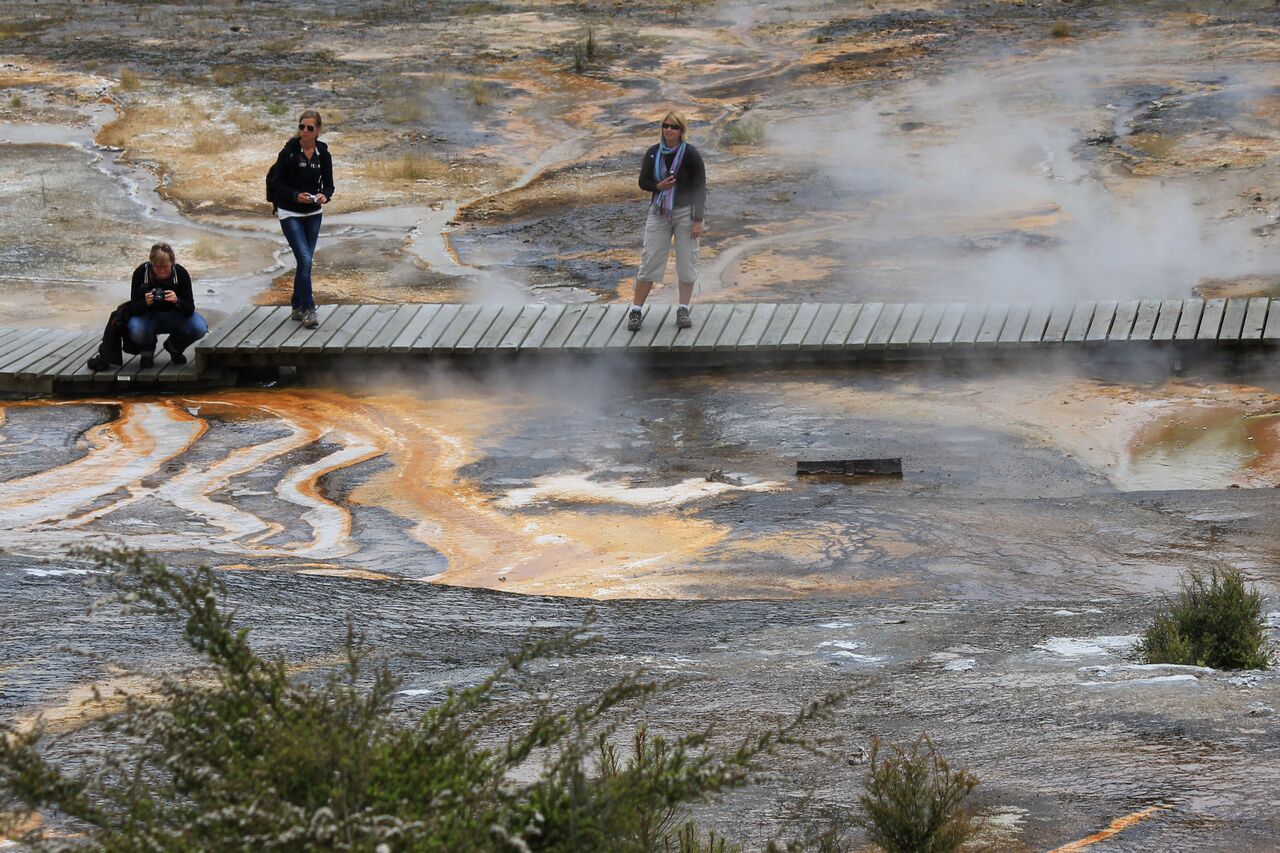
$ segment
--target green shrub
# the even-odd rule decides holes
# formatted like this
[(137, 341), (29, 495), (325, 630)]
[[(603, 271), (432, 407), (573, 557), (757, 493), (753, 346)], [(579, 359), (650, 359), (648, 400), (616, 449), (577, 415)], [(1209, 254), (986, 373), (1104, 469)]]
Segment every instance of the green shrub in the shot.
[(977, 834), (978, 828), (964, 801), (980, 780), (964, 769), (953, 769), (926, 735), (922, 735), (909, 750), (890, 744), (891, 755), (881, 757), (881, 740), (873, 738), (868, 775), (858, 801), (861, 811), (854, 823), (865, 828), (869, 839), (887, 853), (947, 853), (958, 850)]
[(1057, 21), (1050, 27), (1050, 35), (1055, 39), (1062, 39), (1071, 37), (1072, 34), (1070, 26), (1066, 21)]
[(50, 750), (39, 727), (27, 732), (0, 723), (0, 836), (36, 812), (73, 821), (77, 835), (24, 839), (35, 850), (172, 851), (207, 850), (301, 851), (577, 851), (731, 853), (736, 849), (722, 838), (704, 835), (684, 818), (684, 805), (749, 781), (760, 759), (785, 743), (803, 743), (795, 733), (840, 699), (833, 694), (806, 707), (794, 720), (744, 738), (735, 750), (712, 747), (705, 732), (667, 740), (639, 728), (627, 752), (614, 745), (626, 711), (658, 686), (628, 675), (576, 705), (562, 708), (533, 670), (545, 658), (572, 654), (589, 642), (584, 628), (548, 637), (532, 637), (477, 685), (450, 693), (412, 725), (396, 723), (390, 711), (399, 683), (384, 664), (371, 667), (353, 627), (348, 627), (345, 666), (318, 680), (291, 677), (285, 659), (262, 659), (219, 602), (226, 591), (211, 568), (175, 572), (139, 551), (90, 552), (108, 572), (116, 601), (181, 621), (183, 641), (210, 664), (198, 671), (158, 676), (152, 697), (128, 696), (123, 711), (82, 729), (79, 752), (64, 738)]
[(1147, 663), (1167, 663), (1213, 667), (1219, 669), (1267, 669), (1269, 660), (1260, 592), (1246, 590), (1242, 572), (1232, 568), (1220, 570), (1214, 567), (1207, 578), (1201, 573), (1192, 570), (1183, 581), (1180, 593), (1158, 613), (1139, 644), (1138, 653)]
[(722, 132), (721, 139), (722, 143), (729, 146), (744, 145), (756, 145), (763, 141), (765, 134), (765, 123), (761, 120), (754, 118), (742, 118), (727, 125)]

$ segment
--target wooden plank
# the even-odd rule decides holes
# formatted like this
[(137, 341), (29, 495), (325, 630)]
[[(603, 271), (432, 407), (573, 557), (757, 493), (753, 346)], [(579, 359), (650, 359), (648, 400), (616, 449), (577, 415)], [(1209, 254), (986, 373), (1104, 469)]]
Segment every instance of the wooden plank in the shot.
[(216, 326), (200, 341), (195, 345), (198, 350), (212, 351), (221, 341), (225, 336), (232, 332), (248, 317), (254, 312), (256, 306), (245, 306), (235, 311)]
[(432, 353), (438, 353), (452, 352), (457, 343), (481, 314), (485, 306), (478, 304), (464, 304), (452, 320), (435, 340), (431, 348)]
[(291, 329), (296, 325), (290, 318), (292, 308), (278, 306), (272, 309), (272, 313), (255, 329), (245, 337), (237, 347), (237, 351), (249, 350), (256, 351), (276, 330), (282, 328), (286, 323)]
[(942, 318), (937, 329), (930, 340), (930, 347), (947, 347), (951, 346), (968, 310), (967, 303), (952, 302), (947, 304)]
[(535, 322), (529, 333), (519, 347), (520, 351), (538, 349), (556, 325), (567, 308), (563, 303), (554, 305), (548, 305)]
[(550, 350), (557, 350), (561, 348), (575, 327), (582, 319), (590, 305), (589, 303), (575, 303), (567, 306), (544, 340), (539, 345), (539, 349)]
[(708, 351), (713, 350), (732, 313), (733, 305), (728, 303), (720, 303), (712, 306), (709, 312), (704, 312), (706, 317), (704, 323), (692, 342), (692, 349), (696, 351)]
[(926, 308), (925, 303), (910, 303), (904, 307), (901, 318), (886, 344), (891, 349), (900, 349), (908, 347), (923, 316)]
[(510, 351), (518, 349), (546, 308), (546, 304), (538, 304), (525, 306), (516, 320), (505, 334), (496, 348), (500, 351)]
[(605, 350), (609, 343), (620, 330), (626, 332), (626, 322), (630, 306), (625, 304), (613, 304), (606, 306), (606, 311), (596, 329), (587, 341), (585, 347), (587, 351), (597, 352)]
[(0, 349), (3, 349), (7, 341), (8, 341), (19, 335), (24, 333), (29, 330), (25, 329), (7, 328), (0, 328)]
[(410, 345), (409, 352), (415, 354), (430, 353), (436, 342), (461, 312), (463, 305), (455, 303), (447, 303), (442, 305), (419, 335)]
[(1060, 303), (1053, 306), (1044, 334), (1041, 340), (1043, 344), (1056, 344), (1064, 342), (1075, 308), (1074, 304)]
[(1046, 303), (1038, 303), (1030, 306), (1027, 319), (1019, 339), (1019, 345), (1037, 345), (1042, 342), (1052, 314), (1053, 306)]
[(905, 306), (901, 303), (887, 303), (880, 314), (867, 339), (865, 349), (881, 349), (885, 348), (902, 315)]
[(1183, 302), (1179, 299), (1170, 299), (1160, 302), (1159, 315), (1152, 336), (1153, 341), (1172, 341), (1181, 316)]
[(1204, 301), (1200, 299), (1185, 299), (1182, 303), (1181, 315), (1174, 336), (1174, 340), (1195, 340), (1204, 308)]
[(986, 306), (979, 304), (968, 304), (964, 316), (956, 333), (951, 342), (952, 346), (973, 346), (985, 320), (986, 312)]
[(736, 349), (744, 351), (756, 349), (773, 319), (778, 307), (777, 303), (763, 303), (757, 304), (749, 322), (736, 343)]
[(403, 353), (408, 352), (413, 342), (426, 328), (442, 306), (438, 303), (429, 303), (427, 304), (419, 304), (407, 323), (404, 327), (388, 345), (386, 350), (392, 353)]
[(423, 306), (419, 303), (408, 303), (398, 305), (394, 314), (385, 324), (382, 331), (367, 345), (367, 352), (388, 353), (392, 344), (420, 311)]
[(1267, 316), (1262, 336), (1262, 341), (1275, 341), (1280, 340), (1280, 299), (1270, 299)]
[(0, 349), (0, 362), (1, 362), (23, 351), (45, 339), (50, 330), (44, 329), (26, 329), (21, 334), (11, 337)]
[(820, 305), (819, 310), (800, 344), (800, 350), (814, 350), (822, 348), (841, 307), (839, 303), (825, 303)]
[(779, 349), (790, 350), (798, 349), (807, 334), (808, 330), (821, 307), (819, 303), (801, 303), (789, 328), (779, 344)]
[(797, 303), (782, 303), (777, 305), (772, 317), (764, 332), (757, 343), (756, 349), (775, 349), (779, 347), (782, 340), (789, 330), (801, 306)]
[(43, 329), (32, 330), (32, 334), (23, 337), (20, 342), (0, 355), (0, 372), (10, 373), (10, 366), (22, 362), (31, 354), (37, 354), (47, 348), (47, 342), (49, 338), (49, 330)]
[(574, 350), (582, 349), (590, 338), (607, 312), (608, 305), (603, 304), (589, 304), (584, 312), (582, 317), (564, 342), (563, 349)]
[(352, 314), (322, 346), (321, 351), (327, 354), (345, 353), (351, 340), (373, 317), (380, 306), (369, 304), (358, 305)]
[(1268, 299), (1264, 297), (1249, 298), (1248, 306), (1241, 334), (1241, 341), (1256, 342), (1261, 339), (1266, 318)]
[(923, 314), (909, 341), (910, 347), (925, 348), (929, 347), (945, 315), (947, 307), (945, 303), (927, 303)]
[(45, 369), (44, 375), (56, 378), (72, 372), (85, 365), (86, 360), (98, 351), (101, 341), (100, 336), (95, 335), (92, 340), (86, 341), (85, 345), (68, 351), (64, 358)]
[[(296, 333), (302, 329), (301, 322), (287, 319), (260, 343), (258, 350), (268, 352), (279, 352), (285, 343)], [(320, 309), (317, 308), (317, 319), (320, 320)], [(194, 348), (199, 349), (198, 342)]]
[(1199, 328), (1196, 334), (1196, 340), (1203, 341), (1212, 341), (1217, 340), (1226, 306), (1226, 299), (1222, 298), (1206, 299)]
[(1248, 298), (1229, 298), (1224, 311), (1222, 323), (1217, 338), (1221, 343), (1239, 343), (1248, 306)]
[(847, 338), (844, 345), (846, 349), (862, 349), (866, 347), (867, 342), (885, 307), (884, 303), (875, 302), (865, 304)]
[(1133, 325), (1128, 336), (1127, 340), (1144, 342), (1151, 340), (1159, 314), (1161, 304), (1160, 300), (1148, 299), (1139, 302)]
[(996, 341), (997, 346), (1003, 347), (1016, 346), (1020, 344), (1024, 328), (1027, 324), (1030, 316), (1032, 306), (1025, 303), (1018, 303), (1010, 306), (1007, 319)]
[[(341, 306), (337, 305), (325, 305), (317, 307), (317, 319), (320, 326), (310, 329), (306, 328), (299, 323), (295, 328), (294, 332), (279, 345), (278, 350), (285, 353), (294, 353), (302, 351), (302, 347), (321, 337), (327, 338), (334, 330), (332, 323), (336, 322)], [(353, 310), (355, 306), (344, 306)]]
[(1085, 342), (1090, 343), (1102, 342), (1106, 340), (1113, 322), (1119, 302), (1112, 300), (1098, 302), (1088, 331), (1085, 336)]
[(479, 352), (492, 352), (497, 350), (500, 344), (505, 338), (527, 307), (523, 305), (507, 305), (502, 307), (499, 314), (481, 339), (476, 343), (475, 350)]
[(664, 347), (669, 347), (671, 338), (673, 340), (676, 330), (674, 325), (676, 307), (669, 304), (664, 305), (645, 305), (643, 311), (643, 323), (640, 331), (626, 334), (631, 335), (626, 348), (632, 350), (644, 350), (660, 348), (657, 342), (658, 337), (669, 330), (669, 336)]
[(222, 337), (215, 346), (211, 348), (214, 353), (230, 353), (236, 351), (240, 342), (253, 332), (275, 312), (277, 306), (259, 306), (232, 330)]
[(73, 380), (80, 381), (90, 379), (96, 383), (114, 383), (120, 381), (131, 382), (140, 366), (140, 355), (125, 354), (124, 361), (121, 366), (94, 373), (88, 370), (87, 366), (82, 368), (73, 375)]
[(1011, 306), (1007, 303), (993, 303), (987, 307), (987, 311), (974, 342), (975, 346), (986, 348), (995, 345), (1008, 319)]
[(1078, 302), (1074, 306), (1069, 324), (1062, 341), (1069, 343), (1078, 343), (1084, 341), (1090, 326), (1096, 306), (1096, 302)]
[(384, 304), (377, 307), (373, 315), (365, 325), (350, 341), (347, 347), (348, 352), (365, 353), (372, 341), (384, 331), (387, 324), (396, 313), (400, 306), (393, 304)]
[(654, 351), (666, 351), (670, 349), (680, 331), (676, 325), (677, 306), (670, 306), (654, 336), (650, 338), (651, 343), (648, 348)]
[(489, 305), (483, 306), (476, 319), (460, 338), (454, 348), (454, 352), (469, 353), (474, 351), (481, 340), (495, 323), (502, 312), (503, 306), (499, 305)]
[(864, 307), (861, 303), (847, 303), (842, 305), (824, 342), (824, 347), (832, 349), (842, 349), (856, 322), (858, 316)]
[[(316, 329), (310, 330), (302, 329), (305, 334), (300, 343), (294, 347), (293, 351), (304, 353), (315, 353), (321, 351), (324, 343), (340, 330), (345, 323), (349, 321), (359, 306), (353, 304), (337, 305), (329, 316), (328, 322), (322, 323)], [(289, 351), (290, 338), (283, 347), (284, 351)]]
[(43, 376), (52, 368), (67, 359), (73, 352), (77, 352), (89, 343), (98, 344), (101, 340), (100, 336), (92, 333), (70, 333), (67, 338), (41, 358), (29, 363), (17, 373), (20, 378), (37, 378)]
[(7, 364), (3, 372), (16, 377), (29, 374), (31, 365), (46, 362), (53, 358), (72, 342), (82, 338), (82, 333), (62, 330), (49, 330), (42, 338), (39, 345), (31, 350), (26, 354)]
[(756, 304), (750, 303), (735, 303), (724, 330), (716, 341), (716, 349), (728, 351), (736, 349), (738, 341), (742, 336), (757, 308)]
[(1137, 318), (1138, 311), (1141, 304), (1139, 300), (1127, 300), (1118, 302), (1110, 328), (1106, 336), (1107, 341), (1127, 341), (1130, 337)]

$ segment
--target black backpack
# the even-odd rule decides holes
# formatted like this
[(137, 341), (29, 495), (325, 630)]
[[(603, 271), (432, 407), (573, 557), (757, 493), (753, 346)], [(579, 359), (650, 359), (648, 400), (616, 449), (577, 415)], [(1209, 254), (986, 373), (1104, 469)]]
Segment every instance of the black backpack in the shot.
[(274, 214), (276, 210), (276, 205), (274, 197), (274, 184), (276, 177), (276, 168), (279, 161), (278, 157), (266, 173), (265, 182), (265, 200), (272, 205)]

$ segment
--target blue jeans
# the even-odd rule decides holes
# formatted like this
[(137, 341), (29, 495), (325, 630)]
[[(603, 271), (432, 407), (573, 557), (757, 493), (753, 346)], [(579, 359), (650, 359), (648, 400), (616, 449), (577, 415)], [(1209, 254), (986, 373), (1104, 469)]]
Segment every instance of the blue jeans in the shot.
[(144, 355), (154, 353), (158, 335), (167, 334), (166, 348), (182, 353), (190, 345), (204, 336), (208, 330), (207, 321), (198, 313), (194, 313), (189, 317), (185, 317), (176, 311), (155, 311), (130, 317), (127, 328), (130, 337)]
[(310, 216), (300, 217), (288, 217), (280, 220), (283, 233), (292, 251), (296, 261), (296, 267), (291, 305), (294, 309), (306, 310), (315, 308), (311, 276), (313, 257), (321, 226), (322, 214), (318, 213)]

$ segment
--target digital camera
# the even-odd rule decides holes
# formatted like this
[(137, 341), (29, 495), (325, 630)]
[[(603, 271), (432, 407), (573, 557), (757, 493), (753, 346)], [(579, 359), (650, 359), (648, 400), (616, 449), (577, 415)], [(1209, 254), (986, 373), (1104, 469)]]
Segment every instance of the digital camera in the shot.
[(151, 291), (152, 295), (152, 304), (165, 302), (166, 289), (163, 287), (156, 287)]

